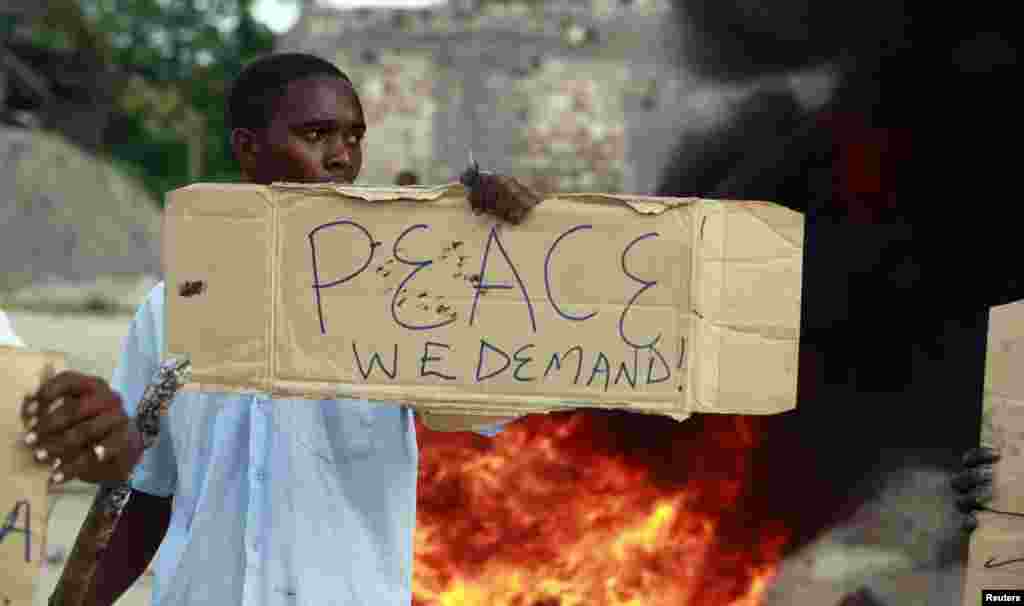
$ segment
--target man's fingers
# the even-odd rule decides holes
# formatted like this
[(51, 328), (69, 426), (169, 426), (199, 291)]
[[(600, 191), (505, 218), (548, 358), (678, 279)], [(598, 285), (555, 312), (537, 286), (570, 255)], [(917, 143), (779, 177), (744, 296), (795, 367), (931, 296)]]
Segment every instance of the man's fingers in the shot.
[(101, 414), (71, 425), (62, 431), (50, 434), (40, 434), (37, 448), (46, 450), (48, 461), (58, 457), (64, 460), (71, 460), (77, 457), (82, 451), (90, 449), (93, 445), (102, 441), (119, 429), (132, 422), (127, 416), (111, 414)]
[(461, 175), (460, 180), (467, 189), (467, 198), (475, 214), (481, 214), (484, 210), (481, 197), (483, 177), (477, 168), (471, 167)]
[(93, 482), (123, 480), (129, 476), (136, 462), (127, 458), (133, 451), (132, 429), (125, 423), (107, 434), (104, 438), (79, 451), (72, 459), (56, 467), (51, 474), (51, 483), (60, 484), (73, 479), (81, 479), (88, 482)]
[(95, 388), (100, 381), (96, 377), (91, 377), (75, 371), (63, 371), (41, 385), (36, 394), (36, 399), (48, 403), (60, 397), (82, 395)]
[[(27, 402), (23, 412), (23, 421), (26, 429), (29, 433), (26, 437), (26, 443), (30, 445), (36, 441), (43, 441), (47, 435), (63, 431), (73, 425), (98, 415), (112, 411), (119, 414), (122, 410), (122, 403), (119, 395), (109, 389), (105, 383), (97, 379), (85, 377), (83, 381), (96, 383), (95, 387), (87, 387), (80, 391), (76, 389), (61, 397), (48, 406), (43, 406), (43, 400), (37, 400), (37, 407), (30, 407)], [(71, 395), (76, 392), (84, 395)]]
[(30, 430), (26, 435), (25, 443), (34, 446), (56, 439), (60, 439), (60, 435), (74, 425), (85, 421), (96, 414), (90, 415), (83, 414), (78, 398), (65, 398), (62, 406), (46, 413), (40, 414), (27, 422), (25, 428)]
[(960, 496), (956, 499), (956, 508), (962, 513), (966, 514), (980, 508), (992, 500), (993, 495), (990, 487), (982, 487), (968, 494)]
[(23, 422), (26, 423), (37, 415), (40, 407), (38, 402), (35, 398), (35, 394), (25, 395), (23, 399), (21, 409), (21, 414)]
[(478, 180), (475, 187), (471, 189), (470, 201), (473, 208), (478, 212), (484, 212), (491, 213), (495, 210), (497, 193), (495, 185), (496, 183), (493, 175), (488, 175), (482, 174)]
[(74, 371), (63, 371), (42, 384), (37, 392), (26, 397), (23, 402), (21, 411), (23, 419), (26, 423), (33, 417), (48, 414), (68, 401), (91, 392), (106, 385), (100, 380)]
[(992, 482), (993, 476), (991, 468), (987, 467), (977, 467), (954, 475), (951, 483), (954, 489), (958, 492), (964, 492)]
[(996, 450), (988, 447), (979, 447), (968, 450), (963, 456), (962, 463), (964, 467), (974, 467), (980, 465), (990, 464), (1000, 460), (1001, 456)]
[(542, 198), (530, 188), (519, 182), (513, 180), (514, 189), (517, 200), (516, 208), (524, 215), (541, 202)]
[(93, 453), (87, 451), (81, 453), (74, 459), (67, 462), (59, 461), (53, 467), (50, 478), (51, 485), (59, 485), (71, 480), (81, 478), (83, 473), (88, 474), (91, 470), (94, 474), (99, 466), (108, 467), (112, 466), (110, 462), (101, 463), (96, 460)]
[(505, 178), (502, 182), (502, 192), (501, 207), (506, 221), (518, 225), (542, 199), (529, 188), (513, 178)]
[(978, 525), (978, 522), (976, 514), (973, 511), (968, 513), (963, 516), (962, 525), (961, 525), (964, 532), (970, 533), (977, 529)]
[(75, 396), (58, 397), (51, 400), (40, 400), (36, 394), (25, 395), (22, 401), (21, 410), (21, 415), (23, 423), (27, 425), (33, 419), (41, 415), (45, 415), (51, 413), (61, 407), (67, 399), (73, 399)]
[(24, 417), (23, 421), (26, 432), (25, 441), (29, 446), (39, 441), (42, 435), (49, 434), (62, 429), (79, 416), (78, 397), (68, 396), (57, 399), (48, 406), (39, 405), (34, 414)]
[(105, 382), (101, 382), (99, 386), (87, 394), (78, 398), (77, 407), (78, 417), (85, 418), (100, 414), (108, 413), (112, 412), (120, 415), (123, 411), (122, 401), (120, 395), (112, 390)]
[(520, 224), (533, 207), (540, 203), (541, 199), (536, 193), (513, 178), (501, 175), (481, 173), (475, 180), (470, 188), (469, 200), (475, 212), (480, 213), (486, 212), (496, 216), (509, 223)]

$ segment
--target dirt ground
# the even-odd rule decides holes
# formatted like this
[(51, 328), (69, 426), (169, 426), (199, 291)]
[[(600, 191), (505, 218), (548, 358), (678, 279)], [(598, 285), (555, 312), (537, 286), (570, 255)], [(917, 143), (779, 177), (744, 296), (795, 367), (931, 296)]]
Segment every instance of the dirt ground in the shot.
[(80, 371), (109, 378), (113, 371), (120, 351), (121, 341), (126, 334), (132, 318), (130, 314), (100, 315), (77, 313), (58, 313), (11, 310), (7, 312), (16, 332), (28, 346), (34, 349), (54, 349), (68, 352), (71, 366)]

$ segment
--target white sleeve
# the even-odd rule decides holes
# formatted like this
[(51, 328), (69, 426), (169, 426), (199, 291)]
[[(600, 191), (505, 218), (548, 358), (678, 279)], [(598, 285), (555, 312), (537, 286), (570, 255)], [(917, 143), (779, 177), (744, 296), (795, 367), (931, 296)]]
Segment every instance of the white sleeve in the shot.
[(15, 334), (7, 316), (1, 309), (0, 311), (0, 345), (24, 347), (24, 344), (19, 337)]
[[(139, 307), (128, 334), (123, 341), (120, 360), (112, 378), (111, 386), (121, 396), (126, 414), (130, 417), (135, 418), (138, 403), (159, 367), (162, 345), (161, 340), (163, 316), (162, 287), (158, 286), (152, 290), (146, 302)], [(161, 417), (161, 434), (155, 445), (144, 452), (143, 457), (135, 469), (132, 481), (132, 488), (152, 495), (165, 497), (173, 495), (177, 479), (175, 458), (170, 437), (167, 433), (166, 419)]]

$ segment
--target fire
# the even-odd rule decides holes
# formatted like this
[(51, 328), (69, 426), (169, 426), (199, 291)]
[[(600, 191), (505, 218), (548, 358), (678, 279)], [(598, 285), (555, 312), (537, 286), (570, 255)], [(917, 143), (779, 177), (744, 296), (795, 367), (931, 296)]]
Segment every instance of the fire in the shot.
[(759, 434), (744, 416), (677, 423), (670, 420), (630, 415), (575, 411), (571, 413), (536, 415), (518, 421), (493, 440), (469, 434), (438, 434), (419, 426), (421, 459), (412, 606), (759, 606), (790, 534), (779, 518), (743, 510), (751, 504), (751, 462)]

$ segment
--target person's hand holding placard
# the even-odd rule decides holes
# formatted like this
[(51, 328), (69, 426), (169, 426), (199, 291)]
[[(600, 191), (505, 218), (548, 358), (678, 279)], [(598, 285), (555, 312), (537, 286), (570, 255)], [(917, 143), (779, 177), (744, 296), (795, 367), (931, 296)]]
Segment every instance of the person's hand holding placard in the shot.
[(25, 444), (33, 449), (36, 460), (50, 463), (53, 468), (52, 483), (59, 484), (74, 478), (93, 483), (107, 483), (122, 482), (129, 478), (144, 449), (142, 437), (135, 424), (125, 413), (120, 396), (112, 390), (106, 381), (70, 370), (59, 374), (44, 383), (34, 394), (26, 398), (21, 411), (26, 430)]

